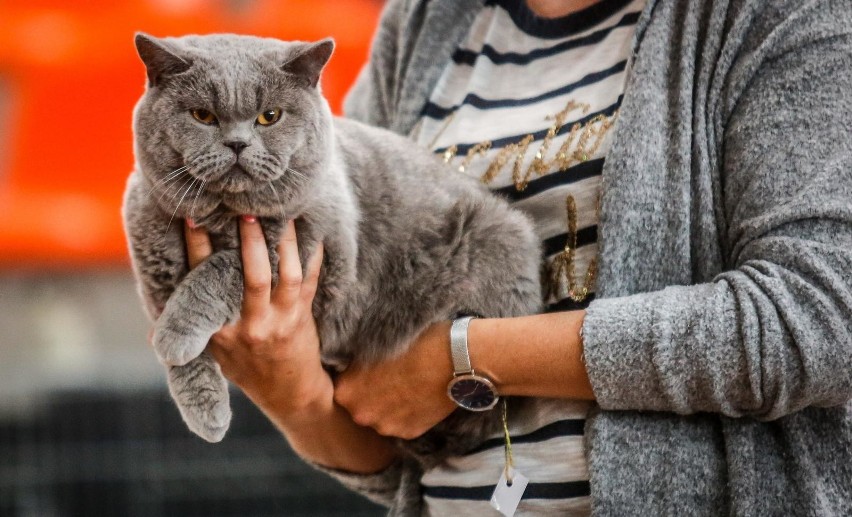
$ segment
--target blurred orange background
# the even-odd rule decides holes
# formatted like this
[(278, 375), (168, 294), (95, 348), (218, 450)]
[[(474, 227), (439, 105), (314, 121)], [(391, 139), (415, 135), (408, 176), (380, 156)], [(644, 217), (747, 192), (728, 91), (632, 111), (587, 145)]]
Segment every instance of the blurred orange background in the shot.
[(366, 59), (369, 43), (383, 2), (376, 0), (116, 0), (38, 0), (20, 1), (0, 0), (0, 214), (0, 268), (29, 270), (89, 268), (127, 264), (126, 247), (119, 210), (125, 179), (133, 167), (131, 121), (132, 108), (144, 89), (145, 72), (133, 45), (133, 33), (141, 30), (156, 36), (229, 32), (296, 40), (315, 40), (332, 35), (337, 41), (336, 51), (323, 77), (323, 89), (335, 112), (339, 113), (342, 99)]

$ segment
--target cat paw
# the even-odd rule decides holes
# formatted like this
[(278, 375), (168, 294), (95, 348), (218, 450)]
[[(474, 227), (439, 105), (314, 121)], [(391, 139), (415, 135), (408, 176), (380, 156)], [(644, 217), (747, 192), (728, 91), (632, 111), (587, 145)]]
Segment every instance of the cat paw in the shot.
[(184, 421), (192, 432), (209, 442), (215, 443), (221, 441), (228, 430), (232, 416), (227, 383), (218, 366), (209, 354), (203, 354), (198, 358), (189, 362), (184, 366), (174, 366), (169, 368), (169, 388)]
[(226, 396), (226, 400), (219, 400), (206, 407), (197, 406), (182, 408), (182, 416), (189, 429), (195, 434), (210, 443), (218, 443), (223, 439), (229, 428), (232, 415), (229, 403)]
[(153, 337), (153, 347), (161, 363), (171, 366), (181, 366), (185, 365), (190, 361), (198, 357), (206, 347), (209, 337), (201, 337), (191, 332), (183, 332), (168, 327), (164, 325), (158, 325), (155, 329)]

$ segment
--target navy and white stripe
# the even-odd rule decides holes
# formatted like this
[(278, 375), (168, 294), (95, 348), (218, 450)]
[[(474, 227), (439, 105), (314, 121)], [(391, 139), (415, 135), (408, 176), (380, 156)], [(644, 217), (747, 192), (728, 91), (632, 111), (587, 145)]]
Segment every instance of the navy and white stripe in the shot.
[(456, 64), (473, 65), (480, 55), (496, 64), (502, 64), (509, 63), (523, 65), (535, 60), (547, 57), (580, 47), (599, 43), (605, 39), (613, 29), (633, 26), (637, 23), (640, 13), (636, 11), (626, 13), (614, 24), (592, 32), (583, 36), (566, 40), (554, 45), (538, 48), (524, 53), (514, 52), (500, 52), (489, 44), (484, 44), (479, 52), (460, 48), (453, 54), (452, 59)]
[[(601, 0), (590, 7), (561, 18), (546, 19), (536, 16), (522, 0), (486, 0), (463, 43), (457, 48), (437, 84), (411, 137), (445, 157), (463, 173), (481, 178), (498, 164), (505, 163), (487, 184), (533, 218), (548, 262), (564, 250), (569, 237), (565, 199), (570, 195), (576, 203), (577, 245), (573, 261), (576, 280), (582, 285), (588, 267), (597, 255), (597, 207), (601, 174), (610, 140), (609, 131), (622, 102), (633, 33), (645, 0)], [(516, 468), (531, 480), (516, 515), (584, 515), (589, 513), (589, 480), (583, 446), (583, 427), (590, 403), (535, 398), (520, 414), (509, 414)], [(487, 505), (504, 465), (503, 436), (495, 436), (468, 454), (450, 459), (425, 473), (422, 480), (427, 515), (498, 515)], [(553, 286), (548, 310), (572, 310), (586, 307), (595, 294), (578, 303), (567, 296), (567, 285)], [(551, 164), (548, 169), (528, 176), (524, 174), (537, 158)], [(557, 152), (564, 147), (571, 161), (557, 161)], [(518, 154), (522, 179), (512, 173)], [(556, 114), (561, 114), (561, 127), (552, 134)], [(477, 152), (466, 160), (468, 151)], [(528, 140), (526, 149), (519, 144)]]
[(520, 107), (539, 104), (543, 101), (555, 98), (561, 98), (583, 87), (598, 83), (605, 79), (624, 72), (626, 68), (627, 61), (623, 60), (604, 70), (591, 72), (578, 80), (561, 86), (553, 90), (543, 92), (535, 96), (525, 98), (485, 99), (474, 93), (468, 94), (458, 105), (445, 108), (428, 102), (421, 115), (440, 120), (459, 110), (462, 106), (468, 105), (480, 110), (514, 107)]
[[(531, 479), (516, 515), (583, 515), (588, 513), (590, 488), (583, 446), (584, 413), (588, 410), (585, 403), (546, 399), (534, 399), (529, 405), (511, 415), (510, 428), (515, 468)], [(502, 437), (494, 437), (467, 454), (449, 459), (438, 467), (427, 471), (421, 479), (428, 516), (465, 516), (498, 515), (488, 504), (496, 483), (503, 469), (504, 442)]]

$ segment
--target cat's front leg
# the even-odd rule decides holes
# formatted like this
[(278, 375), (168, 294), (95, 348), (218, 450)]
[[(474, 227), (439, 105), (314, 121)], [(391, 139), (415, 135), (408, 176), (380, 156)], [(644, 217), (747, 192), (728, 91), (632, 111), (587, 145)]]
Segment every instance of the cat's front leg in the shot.
[(239, 250), (223, 250), (215, 253), (190, 272), (176, 288), (156, 322), (153, 339), (153, 346), (162, 363), (172, 366), (182, 366), (199, 356), (205, 348), (212, 335), (238, 314), (242, 296), (242, 274)]
[(176, 288), (156, 323), (153, 341), (154, 348), (161, 360), (168, 365), (168, 383), (170, 392), (177, 405), (183, 419), (191, 431), (209, 442), (218, 442), (223, 438), (230, 425), (231, 415), (227, 382), (215, 360), (205, 349), (212, 335), (238, 314), (242, 292), (242, 270), (237, 250), (224, 250), (212, 255), (190, 272)]

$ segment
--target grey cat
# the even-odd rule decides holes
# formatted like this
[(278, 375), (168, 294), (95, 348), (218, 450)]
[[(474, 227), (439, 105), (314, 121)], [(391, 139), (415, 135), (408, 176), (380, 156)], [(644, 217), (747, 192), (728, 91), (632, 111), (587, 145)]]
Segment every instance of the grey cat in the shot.
[[(153, 344), (160, 361), (167, 365), (169, 388), (189, 429), (210, 442), (222, 440), (231, 419), (227, 385), (218, 366), (205, 349), (209, 339), (222, 325), (238, 317), (243, 289), (236, 217), (246, 213), (260, 217), (275, 272), (275, 246), (284, 221), (295, 218), (303, 265), (321, 241), (326, 251), (313, 310), (321, 337), (323, 362), (339, 369), (354, 359), (374, 363), (402, 351), (429, 324), (462, 314), (502, 317), (535, 313), (541, 309), (540, 245), (528, 219), (488, 192), (481, 183), (451, 170), (432, 153), (393, 133), (332, 116), (317, 83), (334, 47), (331, 39), (309, 44), (230, 35), (191, 36), (159, 39), (137, 33), (136, 47), (147, 69), (148, 85), (134, 112), (136, 169), (129, 178), (123, 212), (133, 265), (148, 314), (155, 322)], [(459, 410), (407, 448), (418, 457), (460, 453), (478, 444), (500, 422), (496, 411), (482, 415)], [(216, 251), (194, 270), (188, 270), (180, 218), (191, 218), (209, 231)]]

